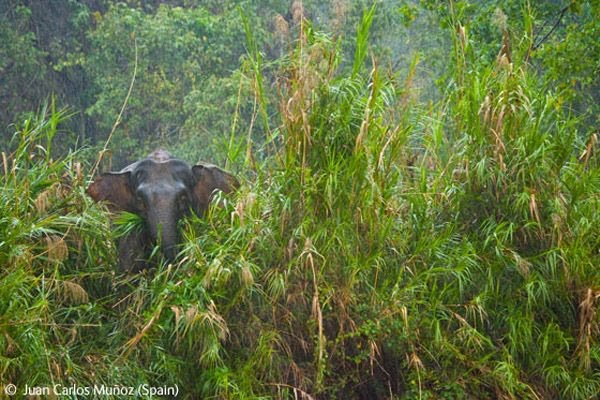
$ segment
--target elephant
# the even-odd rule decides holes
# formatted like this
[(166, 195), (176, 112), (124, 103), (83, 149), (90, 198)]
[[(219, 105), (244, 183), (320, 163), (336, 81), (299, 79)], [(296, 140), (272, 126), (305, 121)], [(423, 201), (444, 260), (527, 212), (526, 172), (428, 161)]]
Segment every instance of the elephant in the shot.
[(218, 190), (229, 193), (237, 189), (240, 183), (231, 174), (212, 164), (200, 163), (191, 167), (185, 162), (172, 156), (169, 152), (161, 149), (153, 152), (146, 158), (130, 165), (118, 172), (106, 172), (92, 182), (86, 192), (96, 202), (106, 201), (110, 211), (125, 211), (136, 214), (145, 221), (144, 229), (126, 234), (119, 239), (118, 249), (120, 270), (124, 272), (137, 272), (148, 268), (148, 259), (155, 244), (159, 244), (162, 253), (166, 260), (172, 262), (176, 259), (178, 245), (180, 241), (178, 226), (178, 222), (192, 211), (199, 217), (203, 217), (209, 206), (214, 193)]

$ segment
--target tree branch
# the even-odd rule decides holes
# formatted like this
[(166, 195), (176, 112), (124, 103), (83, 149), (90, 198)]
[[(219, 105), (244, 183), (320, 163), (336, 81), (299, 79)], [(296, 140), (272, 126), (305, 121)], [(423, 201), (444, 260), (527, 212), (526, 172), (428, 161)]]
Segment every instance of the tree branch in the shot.
[(117, 127), (120, 123), (125, 108), (127, 104), (133, 88), (137, 73), (138, 61), (138, 54), (137, 41), (134, 36), (135, 58), (133, 75), (129, 87), (128, 92), (124, 100), (123, 104), (116, 120), (108, 136), (103, 148), (99, 153), (98, 158), (91, 171), (89, 175), (93, 177), (99, 165), (108, 149), (109, 144), (114, 133)]
[[(545, 42), (559, 25), (566, 12), (569, 8), (570, 8), (571, 4), (570, 2), (569, 5), (565, 6), (559, 13), (558, 17), (556, 21), (548, 33), (540, 40), (533, 46), (533, 50), (537, 50), (541, 45), (544, 41)], [(546, 21), (542, 27), (541, 30), (543, 30), (545, 26), (546, 26), (548, 21)]]

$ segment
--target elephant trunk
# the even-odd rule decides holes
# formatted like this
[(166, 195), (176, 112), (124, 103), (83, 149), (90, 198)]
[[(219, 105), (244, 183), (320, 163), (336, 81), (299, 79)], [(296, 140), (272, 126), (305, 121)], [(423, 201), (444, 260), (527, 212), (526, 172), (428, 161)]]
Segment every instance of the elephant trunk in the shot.
[(148, 216), (148, 223), (150, 232), (154, 240), (159, 243), (162, 251), (166, 259), (172, 262), (175, 258), (177, 253), (178, 234), (177, 223), (177, 217), (173, 211), (172, 212), (173, 206), (160, 209)]

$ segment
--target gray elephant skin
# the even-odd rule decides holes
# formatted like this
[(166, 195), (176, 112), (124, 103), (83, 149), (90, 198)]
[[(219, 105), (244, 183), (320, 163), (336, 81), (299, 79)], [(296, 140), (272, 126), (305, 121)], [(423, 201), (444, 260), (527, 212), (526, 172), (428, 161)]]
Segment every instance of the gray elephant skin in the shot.
[(237, 181), (231, 174), (211, 164), (200, 163), (190, 167), (186, 162), (171, 156), (167, 151), (157, 150), (144, 159), (136, 162), (117, 172), (108, 172), (97, 178), (87, 189), (88, 195), (97, 202), (106, 201), (110, 210), (114, 212), (125, 211), (139, 215), (145, 222), (145, 229), (124, 235), (119, 241), (119, 266), (123, 272), (137, 272), (148, 267), (147, 261), (155, 244), (159, 243), (163, 254), (168, 261), (175, 260), (180, 236), (177, 223), (192, 210), (198, 217), (203, 217), (209, 206), (213, 195), (218, 190), (228, 193), (236, 189), (239, 185)]

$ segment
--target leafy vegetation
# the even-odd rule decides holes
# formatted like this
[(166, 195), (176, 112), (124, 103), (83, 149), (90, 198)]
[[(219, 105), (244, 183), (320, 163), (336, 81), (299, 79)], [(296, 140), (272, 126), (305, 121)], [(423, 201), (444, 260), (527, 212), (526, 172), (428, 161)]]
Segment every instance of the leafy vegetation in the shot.
[[(219, 198), (205, 219), (188, 218), (182, 226), (184, 237), (179, 262), (134, 275), (116, 274), (115, 236), (138, 222), (132, 215), (121, 216), (115, 233), (104, 208), (93, 203), (84, 193), (94, 159), (89, 148), (64, 154), (65, 126), (78, 117), (57, 109), (54, 102), (19, 122), (2, 158), (0, 225), (0, 385), (63, 386), (178, 386), (181, 398), (303, 398), (486, 399), (593, 398), (600, 390), (599, 304), (600, 294), (600, 167), (597, 132), (591, 111), (580, 112), (583, 103), (597, 110), (592, 90), (598, 83), (593, 77), (570, 86), (567, 77), (598, 69), (587, 59), (555, 81), (558, 65), (571, 65), (575, 44), (558, 43), (556, 59), (547, 41), (537, 54), (533, 10), (505, 7), (508, 16), (520, 9), (521, 21), (499, 26), (495, 40), (486, 41), (485, 26), (472, 39), (467, 21), (475, 11), (467, 2), (457, 2), (449, 13), (432, 1), (425, 6), (443, 15), (452, 43), (437, 95), (420, 96), (424, 74), (419, 64), (429, 56), (416, 52), (395, 72), (369, 52), (369, 32), (380, 33), (378, 8), (364, 10), (351, 45), (302, 18), (294, 26), (297, 41), (274, 62), (261, 51), (265, 33), (237, 9), (155, 7), (152, 13), (125, 5), (108, 6), (88, 38), (96, 51), (87, 55), (82, 71), (96, 77), (97, 100), (87, 111), (104, 130), (111, 130), (133, 76), (134, 84), (127, 111), (111, 145), (127, 153), (145, 138), (143, 129), (180, 130), (174, 147), (184, 156), (194, 156), (188, 148), (215, 139), (213, 149), (238, 172), (243, 185), (233, 197)], [(228, 36), (237, 29), (249, 51), (238, 70), (224, 71), (244, 50)], [(398, 10), (408, 24), (422, 10), (412, 3)], [(197, 133), (202, 125), (219, 126), (220, 137)], [(597, 7), (584, 3), (579, 12), (591, 16)], [(207, 27), (211, 45), (198, 39)], [(598, 29), (589, 19), (585, 29)], [(207, 77), (202, 70), (217, 69)]]

